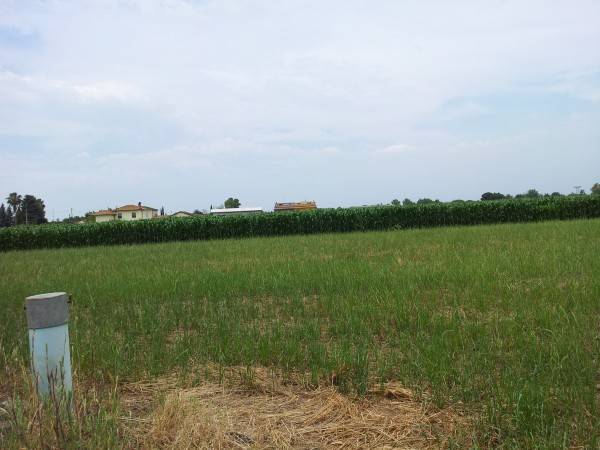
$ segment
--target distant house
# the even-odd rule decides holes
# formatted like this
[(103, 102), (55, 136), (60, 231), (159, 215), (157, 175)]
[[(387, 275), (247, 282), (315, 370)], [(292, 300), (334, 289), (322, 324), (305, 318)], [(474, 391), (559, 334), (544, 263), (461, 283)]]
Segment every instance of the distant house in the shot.
[(245, 214), (249, 214), (262, 213), (263, 209), (259, 207), (248, 207), (244, 208), (226, 208), (210, 209), (210, 215), (226, 215)]
[(101, 210), (90, 214), (94, 217), (96, 222), (105, 222), (117, 220), (131, 221), (132, 220), (150, 219), (158, 216), (157, 209), (142, 205), (141, 202), (136, 205), (126, 205), (113, 209)]
[(306, 201), (302, 202), (297, 202), (279, 203), (275, 203), (274, 210), (275, 212), (294, 211), (299, 211), (312, 210), (317, 209), (316, 203), (313, 201)]
[(178, 211), (170, 215), (170, 217), (191, 217), (195, 215), (195, 214), (185, 211)]

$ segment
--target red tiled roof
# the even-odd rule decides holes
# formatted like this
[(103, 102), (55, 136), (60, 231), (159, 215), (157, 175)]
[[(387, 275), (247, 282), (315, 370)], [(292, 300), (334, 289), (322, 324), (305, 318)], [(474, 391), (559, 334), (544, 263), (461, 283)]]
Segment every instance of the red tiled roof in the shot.
[(91, 215), (114, 215), (117, 213), (113, 210), (99, 210), (99, 211), (91, 213)]
[(157, 209), (155, 208), (150, 207), (142, 205), (125, 205), (120, 207), (116, 208), (116, 211), (129, 211), (148, 210), (152, 210), (157, 211)]
[(114, 215), (118, 212), (127, 211), (134, 211), (147, 210), (158, 211), (157, 209), (150, 207), (142, 205), (135, 205), (125, 205), (117, 208), (113, 210), (112, 209), (102, 210), (92, 213), (92, 215)]

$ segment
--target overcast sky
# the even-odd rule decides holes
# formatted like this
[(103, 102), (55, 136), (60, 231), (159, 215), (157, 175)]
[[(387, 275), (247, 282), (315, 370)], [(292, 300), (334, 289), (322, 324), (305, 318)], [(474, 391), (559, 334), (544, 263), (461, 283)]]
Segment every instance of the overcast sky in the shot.
[(588, 188), (600, 179), (600, 1), (540, 1), (357, 1), (111, 0), (92, 2), (0, 0), (0, 196), (15, 191), (44, 198), (49, 219), (74, 214), (138, 201), (170, 211), (208, 208), (233, 195), (244, 205), (272, 209), (275, 201), (315, 200), (322, 207), (386, 203), (395, 198), (477, 199), (485, 190), (516, 194), (533, 187), (543, 192), (571, 192), (576, 184)]

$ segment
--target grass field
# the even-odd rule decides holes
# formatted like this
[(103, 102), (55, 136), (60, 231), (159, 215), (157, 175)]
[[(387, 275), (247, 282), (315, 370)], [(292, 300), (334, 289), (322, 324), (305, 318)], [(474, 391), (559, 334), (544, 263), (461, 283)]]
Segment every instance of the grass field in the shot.
[[(5, 389), (18, 366), (26, 366), (27, 347), (23, 300), (28, 295), (62, 290), (73, 294), (71, 329), (74, 367), (81, 382), (103, 385), (154, 379), (177, 372), (180, 377), (201, 379), (205, 374), (199, 367), (247, 367), (250, 378), (255, 368), (267, 367), (281, 379), (300, 377), (311, 387), (332, 385), (346, 395), (364, 394), (376, 384), (397, 380), (440, 407), (460, 404), (473, 420), (468, 441), (479, 447), (520, 448), (600, 448), (600, 220), (342, 234), (0, 253), (0, 310), (2, 315), (0, 373)], [(119, 445), (118, 420), (103, 423), (115, 432), (110, 445)]]

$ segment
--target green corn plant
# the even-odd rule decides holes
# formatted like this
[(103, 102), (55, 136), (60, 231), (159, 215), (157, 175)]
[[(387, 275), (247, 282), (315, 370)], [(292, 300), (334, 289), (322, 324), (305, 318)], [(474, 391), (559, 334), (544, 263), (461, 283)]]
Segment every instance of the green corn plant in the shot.
[(489, 202), (470, 202), (401, 206), (381, 206), (358, 208), (321, 209), (311, 211), (228, 216), (205, 216), (189, 218), (174, 218), (158, 220), (119, 221), (78, 225), (72, 224), (50, 224), (39, 226), (19, 226), (0, 229), (0, 251), (45, 248), (132, 244), (173, 241), (222, 239), (336, 232), (346, 232), (431, 227), (574, 219), (600, 217), (600, 196), (575, 196), (571, 197), (549, 198), (526, 200), (505, 200)]

